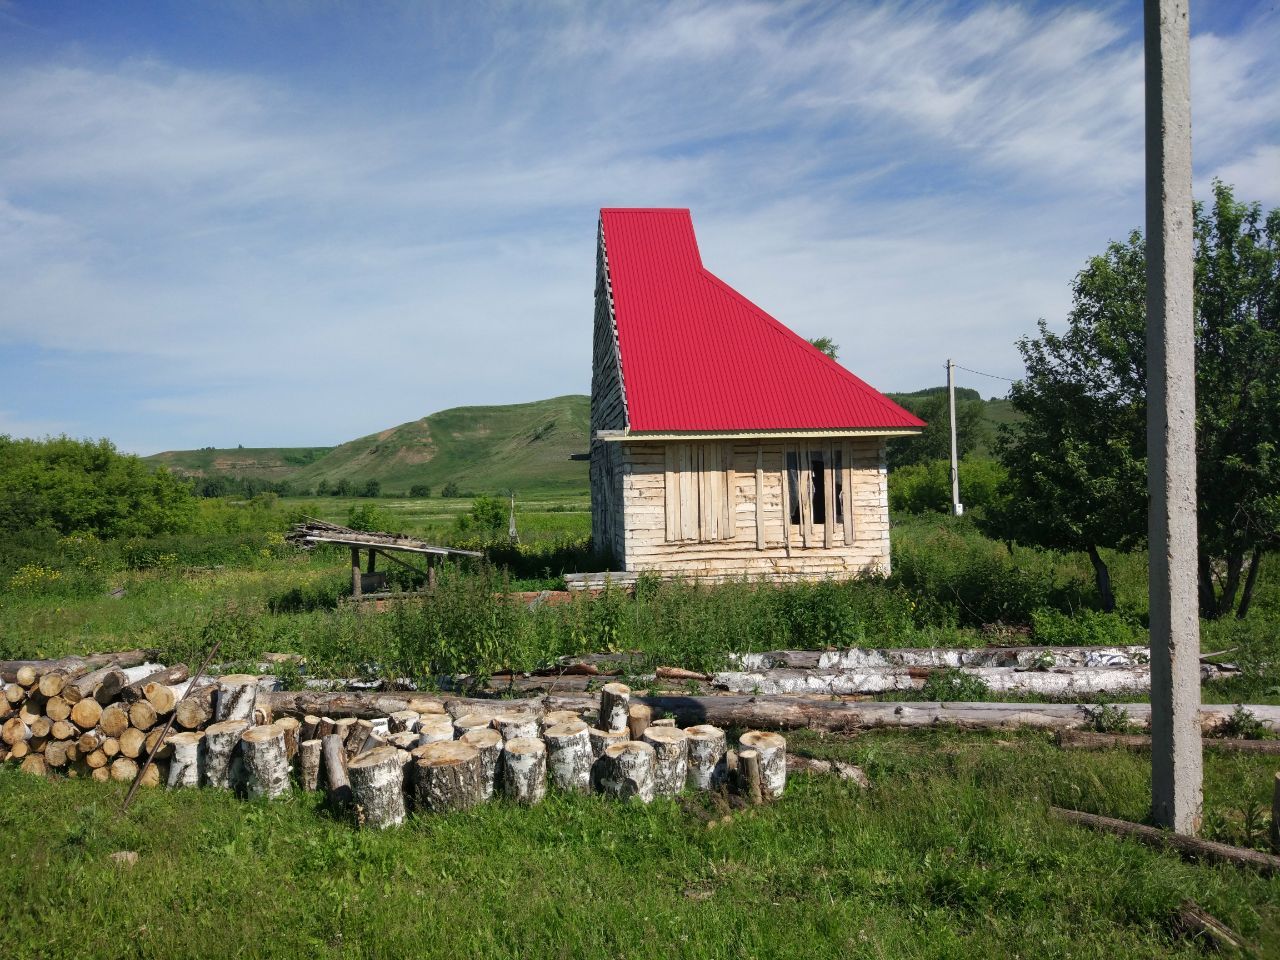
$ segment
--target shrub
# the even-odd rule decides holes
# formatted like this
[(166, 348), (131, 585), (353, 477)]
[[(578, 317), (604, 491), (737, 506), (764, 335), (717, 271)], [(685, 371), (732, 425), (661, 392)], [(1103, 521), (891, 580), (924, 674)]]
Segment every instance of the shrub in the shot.
[(375, 504), (360, 504), (351, 506), (348, 512), (347, 526), (356, 530), (371, 532), (390, 531), (394, 522), (390, 512)]
[(432, 489), (429, 485), (422, 484), (413, 484), (409, 490), (409, 496), (415, 498), (430, 498)]
[[(897, 468), (889, 474), (889, 497), (890, 509), (896, 512), (916, 514), (937, 513), (949, 513), (951, 509), (950, 463), (944, 459)], [(983, 515), (997, 505), (1000, 495), (1000, 485), (1006, 471), (993, 459), (963, 459), (959, 465), (960, 495), (966, 513)]]
[(1061, 646), (1120, 646), (1149, 644), (1149, 633), (1133, 616), (1117, 613), (1103, 613), (1085, 608), (1076, 610), (1071, 616), (1054, 609), (1042, 609), (1032, 612), (1032, 632), (1036, 642), (1044, 645)]

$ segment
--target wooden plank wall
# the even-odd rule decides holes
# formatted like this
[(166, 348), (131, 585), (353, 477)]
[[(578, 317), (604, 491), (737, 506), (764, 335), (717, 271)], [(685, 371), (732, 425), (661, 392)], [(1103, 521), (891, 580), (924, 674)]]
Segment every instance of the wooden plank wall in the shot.
[[(832, 441), (840, 446), (850, 507), (843, 524), (835, 523), (834, 488), (827, 495), (828, 524), (813, 527), (811, 498), (801, 482), (801, 506), (808, 523), (784, 526), (783, 518), (789, 507), (784, 487), (786, 443), (746, 441), (703, 445), (702, 464), (706, 465), (709, 450), (723, 449), (718, 470), (728, 482), (732, 496), (717, 504), (716, 518), (723, 526), (711, 531), (725, 539), (704, 538), (699, 523), (699, 499), (709, 480), (683, 468), (697, 457), (690, 444), (618, 443), (622, 464), (622, 484), (618, 494), (625, 512), (623, 568), (629, 571), (651, 569), (667, 573), (704, 577), (765, 576), (786, 578), (854, 575), (867, 569), (889, 570), (889, 536), (884, 441), (881, 437)], [(818, 441), (810, 441), (797, 451), (804, 455), (818, 447)], [(670, 531), (679, 531), (680, 539), (669, 540)], [(822, 440), (824, 457), (833, 455)]]
[[(627, 427), (625, 396), (603, 235), (601, 231), (598, 238), (595, 302), (590, 430), (593, 438), (597, 430), (618, 430)], [(619, 563), (625, 552), (625, 525), (622, 521), (623, 509), (623, 457), (618, 445), (592, 439), (590, 446), (590, 473), (593, 539), (596, 544), (608, 548)]]

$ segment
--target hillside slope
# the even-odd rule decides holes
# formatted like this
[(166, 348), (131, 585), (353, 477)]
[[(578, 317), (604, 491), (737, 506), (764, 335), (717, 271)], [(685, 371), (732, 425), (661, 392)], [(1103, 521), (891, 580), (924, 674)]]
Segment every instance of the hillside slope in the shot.
[[(587, 463), (568, 459), (589, 449), (589, 398), (580, 394), (529, 403), (499, 406), (462, 407), (450, 409), (330, 448), (304, 448), (323, 451), (307, 461), (293, 448), (179, 451), (161, 453), (147, 459), (187, 474), (256, 477), (278, 481), (286, 480), (300, 488), (315, 489), (322, 480), (331, 486), (344, 479), (358, 486), (371, 479), (379, 481), (383, 493), (403, 493), (416, 484), (429, 485), (437, 496), (446, 483), (453, 482), (464, 492), (490, 493), (512, 488), (521, 493), (536, 490), (585, 490), (588, 484)], [(302, 461), (289, 463), (289, 456)]]

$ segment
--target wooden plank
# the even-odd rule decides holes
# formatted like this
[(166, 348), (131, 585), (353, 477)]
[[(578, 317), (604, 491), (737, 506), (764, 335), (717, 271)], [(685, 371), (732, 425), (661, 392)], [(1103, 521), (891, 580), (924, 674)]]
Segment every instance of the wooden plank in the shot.
[(736, 536), (736, 515), (734, 510), (736, 483), (732, 443), (720, 444), (720, 458), (722, 470), (722, 497), (720, 523), (721, 527), (720, 531), (721, 539), (730, 540)]
[(351, 549), (351, 559), (352, 595), (354, 599), (360, 599), (362, 591), (361, 582), (360, 551), (354, 545)]
[(699, 532), (699, 495), (693, 445), (686, 443), (678, 445), (681, 533), (681, 541), (697, 541)]
[(824, 481), (824, 506), (823, 547), (830, 550), (833, 545), (833, 534), (836, 523), (835, 501), (834, 497), (835, 475), (833, 461), (832, 445), (828, 443), (824, 451), (823, 473)]
[(759, 551), (765, 549), (764, 480), (764, 472), (763, 465), (764, 455), (763, 446), (758, 446), (757, 450), (755, 476), (755, 512), (756, 534), (756, 546)]
[(844, 542), (846, 546), (854, 544), (853, 476), (852, 463), (852, 445), (845, 440), (842, 444), (843, 449), (842, 458), (843, 488), (842, 492), (844, 519)]
[(812, 483), (810, 475), (809, 452), (807, 446), (801, 444), (797, 449), (798, 471), (798, 487), (800, 507), (800, 519), (801, 541), (802, 547), (809, 547), (813, 520), (812, 513)]
[(785, 554), (789, 559), (791, 555), (790, 524), (790, 494), (786, 452), (784, 448), (782, 460), (781, 483), (782, 517), (783, 543)]
[(665, 451), (664, 496), (665, 528), (666, 540), (670, 542), (678, 540), (680, 535), (679, 502), (679, 493), (677, 467), (674, 444), (665, 444)]

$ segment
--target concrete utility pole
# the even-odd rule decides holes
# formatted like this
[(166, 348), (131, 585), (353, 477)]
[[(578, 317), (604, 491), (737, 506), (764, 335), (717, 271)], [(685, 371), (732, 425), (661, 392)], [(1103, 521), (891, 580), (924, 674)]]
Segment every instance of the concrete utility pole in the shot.
[(952, 500), (952, 511), (954, 516), (959, 516), (963, 514), (963, 506), (960, 500), (958, 474), (957, 437), (957, 427), (954, 382), (954, 371), (955, 365), (953, 360), (948, 359), (946, 367), (949, 402), (950, 426), (950, 469)]
[(1149, 490), (1149, 577), (1151, 658), (1152, 814), (1155, 822), (1180, 834), (1195, 834), (1200, 826), (1202, 807), (1202, 759), (1198, 714), (1200, 699), (1196, 492), (1192, 168), (1189, 62), (1189, 0), (1145, 0), (1147, 352), (1147, 427)]

